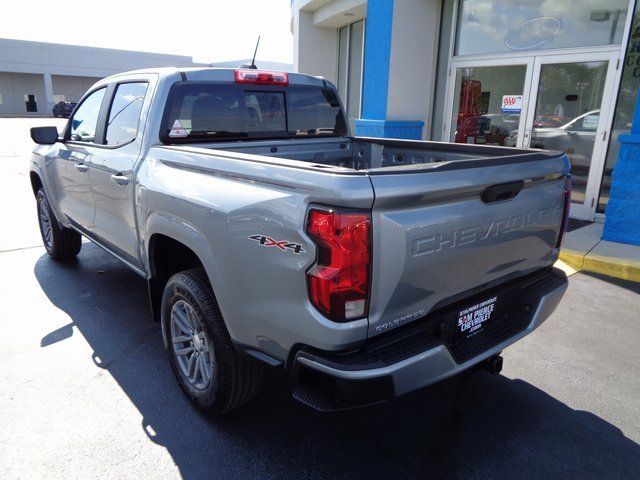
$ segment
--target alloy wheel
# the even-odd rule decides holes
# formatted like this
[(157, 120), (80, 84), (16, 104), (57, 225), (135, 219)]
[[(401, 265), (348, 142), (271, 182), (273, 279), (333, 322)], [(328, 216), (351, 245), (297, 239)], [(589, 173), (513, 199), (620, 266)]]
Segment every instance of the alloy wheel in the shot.
[(215, 362), (201, 318), (191, 304), (184, 300), (178, 300), (172, 307), (170, 320), (171, 326), (171, 338), (175, 358), (183, 375), (194, 388), (201, 390), (206, 389), (213, 379)]

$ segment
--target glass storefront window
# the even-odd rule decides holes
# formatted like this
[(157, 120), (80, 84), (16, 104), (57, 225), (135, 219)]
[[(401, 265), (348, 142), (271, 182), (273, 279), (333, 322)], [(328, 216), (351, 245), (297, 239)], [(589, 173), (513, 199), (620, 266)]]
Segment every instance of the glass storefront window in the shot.
[(608, 65), (606, 61), (547, 64), (542, 65), (535, 109), (530, 148), (537, 148), (562, 151), (566, 153), (570, 161), (573, 180), (571, 200), (577, 203), (584, 203), (591, 165), (597, 130), (600, 122), (600, 111)]
[(364, 39), (364, 20), (360, 20), (344, 27), (339, 30), (338, 75), (338, 90), (346, 110), (349, 125), (352, 132), (354, 131), (354, 120), (360, 117), (362, 65), (363, 61)]
[(636, 11), (633, 17), (627, 50), (625, 56), (621, 82), (619, 89), (612, 130), (610, 135), (609, 144), (597, 207), (597, 213), (605, 213), (611, 187), (611, 175), (618, 158), (619, 146), (618, 137), (629, 132), (640, 85), (640, 13), (636, 4)]
[(442, 12), (440, 26), (440, 32), (438, 44), (438, 54), (436, 80), (435, 91), (433, 98), (433, 116), (429, 140), (440, 141), (445, 141), (443, 131), (445, 121), (446, 109), (446, 93), (449, 63), (449, 54), (451, 46), (451, 32), (453, 28), (453, 15), (455, 10), (453, 1), (444, 1), (442, 7)]
[(514, 52), (534, 50), (580, 47), (602, 45), (621, 44), (629, 0), (582, 0), (578, 2), (574, 0), (461, 0), (458, 16), (456, 55)]
[(465, 68), (457, 69), (452, 124), (450, 141), (458, 143), (485, 144), (507, 146), (515, 146), (516, 144), (521, 112), (521, 106), (527, 65), (513, 65), (511, 66), (496, 66)]
[(338, 67), (338, 79), (337, 86), (340, 97), (343, 101), (346, 101), (347, 89), (348, 54), (349, 26), (345, 26), (339, 30), (339, 44)]

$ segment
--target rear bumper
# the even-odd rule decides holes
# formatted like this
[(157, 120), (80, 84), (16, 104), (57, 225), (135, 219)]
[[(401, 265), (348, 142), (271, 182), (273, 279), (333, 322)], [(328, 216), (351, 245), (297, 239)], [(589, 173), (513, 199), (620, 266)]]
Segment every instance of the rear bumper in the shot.
[(298, 400), (320, 410), (332, 410), (359, 406), (375, 403), (416, 390), (457, 374), (490, 358), (539, 327), (554, 311), (566, 290), (568, 282), (565, 274), (557, 269), (550, 269), (480, 294), (482, 296), (509, 291), (513, 305), (501, 323), (489, 330), (479, 339), (462, 345), (448, 340), (452, 337), (445, 330), (445, 322), (450, 322), (452, 310), (456, 312), (457, 304), (446, 311), (430, 315), (410, 328), (391, 332), (384, 338), (372, 340), (364, 350), (339, 355), (302, 348), (295, 356), (293, 372), (298, 382), (293, 394)]

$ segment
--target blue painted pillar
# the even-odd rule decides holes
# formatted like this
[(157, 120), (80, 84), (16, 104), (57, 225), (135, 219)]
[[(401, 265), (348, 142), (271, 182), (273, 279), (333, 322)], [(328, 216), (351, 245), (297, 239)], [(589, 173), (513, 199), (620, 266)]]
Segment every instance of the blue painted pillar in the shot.
[(367, 8), (364, 60), (362, 87), (362, 118), (355, 121), (355, 136), (406, 138), (406, 139), (421, 139), (424, 122), (420, 121), (387, 120), (387, 106), (389, 95), (389, 86), (391, 51), (394, 10), (394, 0), (368, 0)]
[(612, 182), (609, 201), (606, 210), (606, 216), (602, 239), (605, 240), (637, 245), (640, 245), (640, 92), (637, 98), (630, 134), (619, 136), (620, 146), (618, 160), (612, 172)]

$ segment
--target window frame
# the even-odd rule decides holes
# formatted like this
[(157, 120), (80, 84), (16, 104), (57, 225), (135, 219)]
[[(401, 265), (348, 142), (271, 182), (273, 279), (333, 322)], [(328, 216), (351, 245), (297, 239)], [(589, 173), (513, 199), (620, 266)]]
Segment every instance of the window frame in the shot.
[[(82, 105), (87, 98), (98, 90), (106, 88), (98, 117), (98, 121), (96, 129), (96, 136), (93, 142), (87, 142), (72, 140), (70, 138), (70, 128), (73, 115), (70, 117), (65, 127), (63, 138), (63, 143), (71, 145), (89, 146), (93, 148), (97, 148), (111, 150), (121, 148), (135, 142), (144, 130), (148, 119), (148, 108), (150, 100), (155, 94), (158, 76), (156, 73), (125, 76), (123, 75), (110, 81), (104, 80), (100, 81), (84, 94), (78, 102), (74, 112)], [(109, 112), (117, 86), (123, 83), (142, 83), (145, 81), (148, 85), (138, 126), (137, 137), (131, 142), (118, 145), (105, 145), (106, 127)], [(144, 120), (141, 125), (140, 120)]]
[[(106, 100), (109, 96), (109, 85), (101, 85), (87, 92), (76, 106), (71, 116), (70, 116), (65, 129), (63, 139), (65, 143), (81, 145), (100, 146), (100, 141), (102, 140), (104, 127), (103, 123)], [(102, 99), (98, 114), (94, 139), (92, 142), (71, 139), (72, 122), (82, 105), (94, 94), (101, 90), (105, 91)]]
[[(349, 94), (350, 78), (350, 64), (352, 55), (351, 48), (351, 38), (353, 25), (362, 21), (363, 26), (362, 43), (362, 55), (360, 67), (360, 83), (359, 87), (360, 95), (360, 100), (358, 103), (358, 110), (354, 118), (359, 119), (362, 114), (362, 102), (363, 104), (362, 92), (364, 79), (366, 31), (366, 17), (362, 17), (340, 26), (336, 28), (337, 41), (336, 42), (336, 88), (339, 94), (342, 89), (345, 93), (345, 98), (340, 97), (348, 126), (348, 119), (350, 115), (348, 108), (349, 102), (348, 98)], [(341, 64), (340, 53), (340, 32), (346, 28), (346, 62), (345, 83), (344, 88), (339, 84)]]
[[(107, 100), (107, 106), (105, 114), (101, 142), (100, 147), (104, 148), (113, 149), (120, 148), (135, 142), (140, 131), (140, 124), (142, 117), (144, 105), (148, 95), (150, 84), (149, 80), (145, 79), (128, 79), (109, 84), (110, 91), (106, 92), (109, 96)], [(118, 88), (122, 85), (131, 83), (146, 84), (145, 96), (142, 99), (142, 104), (136, 127), (136, 135), (128, 141), (117, 145), (110, 145), (106, 143), (106, 140), (108, 128), (108, 122)]]

